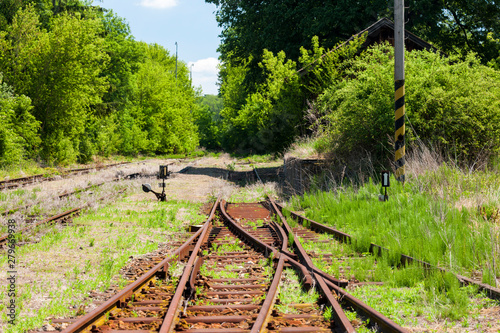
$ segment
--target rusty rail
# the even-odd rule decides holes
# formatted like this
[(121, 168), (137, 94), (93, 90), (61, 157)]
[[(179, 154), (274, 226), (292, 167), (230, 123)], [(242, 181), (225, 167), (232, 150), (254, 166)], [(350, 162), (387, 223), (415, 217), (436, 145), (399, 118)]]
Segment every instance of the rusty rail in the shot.
[(240, 226), (235, 222), (233, 220), (227, 213), (225, 209), (226, 201), (222, 200), (219, 206), (224, 219), (228, 222), (229, 229), (231, 229), (234, 233), (242, 238), (248, 244), (258, 250), (264, 252), (266, 257), (272, 254), (277, 258), (278, 251), (272, 247), (256, 238), (250, 235)]
[[(259, 333), (267, 324), (273, 307), (277, 296), (278, 288), (280, 282), (286, 259), (285, 256), (280, 256), (273, 280), (267, 294), (261, 309), (255, 322), (251, 330), (251, 333)], [(281, 229), (278, 235), (282, 243), (281, 248), (282, 251), (288, 249), (288, 240)], [(272, 223), (276, 223), (273, 220)]]
[[(38, 174), (36, 175), (23, 177), (4, 180), (0, 181), (0, 190), (8, 189), (26, 185), (31, 184), (37, 181), (52, 181), (57, 179), (54, 177), (47, 177), (43, 174)], [(118, 162), (120, 163), (115, 163), (107, 165), (84, 168), (73, 169), (69, 170), (63, 172), (63, 176), (66, 176), (77, 173), (87, 173), (93, 170), (100, 170), (112, 167), (126, 164), (130, 164), (132, 162)]]
[[(355, 332), (354, 328), (342, 309), (336, 298), (328, 287), (323, 277), (319, 274), (314, 272), (314, 276), (319, 285), (321, 290), (327, 298), (332, 307), (333, 312), (332, 314), (345, 332)], [(311, 271), (314, 266), (312, 261), (307, 254), (298, 240), (296, 240), (292, 230), (286, 221), (285, 217), (281, 213), (276, 206), (274, 201), (270, 196), (269, 198), (272, 209), (279, 217), (281, 221), (286, 234), (294, 239), (293, 245), (297, 251), (300, 261)]]
[[(366, 304), (348, 293), (333, 282), (328, 279), (324, 279), (324, 277), (317, 273), (314, 274), (320, 284), (324, 283), (330, 289), (334, 290), (338, 297), (345, 301), (354, 308), (368, 317), (378, 324), (385, 332), (408, 332), (408, 331)], [(273, 199), (269, 196), (269, 201), (273, 210), (281, 219), (287, 232), (292, 232), (291, 228), (288, 225), (285, 218), (278, 207), (283, 208), (275, 203)], [(301, 257), (308, 258), (308, 255), (307, 255), (298, 241), (294, 239), (294, 245), (297, 244), (298, 251), (301, 252)], [(314, 265), (310, 259), (304, 259), (305, 262), (310, 264), (309, 268), (314, 270)], [(304, 263), (301, 264), (293, 260), (289, 260), (294, 266), (298, 267)], [(327, 276), (329, 275), (323, 272)]]
[(200, 229), (192, 236), (170, 256), (159, 263), (138, 279), (126, 287), (121, 291), (93, 311), (82, 317), (64, 330), (63, 333), (71, 333), (84, 332), (92, 325), (99, 325), (109, 311), (120, 306), (125, 300), (139, 290), (150, 281), (156, 274), (161, 273), (165, 276), (171, 262), (175, 260), (180, 260), (188, 256), (194, 241), (202, 239), (202, 235), (206, 230), (214, 216), (216, 204), (214, 206), (209, 217), (205, 223), (203, 228)]
[[(89, 206), (91, 204), (87, 204), (76, 208), (74, 208), (64, 212), (48, 218), (37, 223), (24, 228), (18, 231), (17, 233), (21, 234), (25, 232), (36, 228), (42, 225), (60, 220), (78, 213)], [(0, 245), (6, 242), (8, 238), (8, 234), (7, 234), (0, 237)], [(112, 195), (104, 196), (98, 199), (99, 202), (115, 194), (113, 193)], [(116, 193), (118, 194), (124, 193), (126, 189), (123, 189), (119, 191)]]
[[(81, 188), (80, 188), (70, 192), (66, 192), (59, 195), (58, 196), (59, 200), (60, 199), (94, 188), (99, 187), (107, 183), (109, 183), (107, 182), (103, 182), (94, 184)], [(16, 212), (20, 210), (26, 209), (36, 204), (30, 204), (28, 205), (20, 206), (3, 211), (0, 215), (4, 216), (15, 213)], [(123, 179), (131, 179), (140, 175), (139, 173), (133, 173), (128, 175), (127, 175), (122, 178), (121, 177), (115, 178), (110, 181), (109, 182), (113, 182), (119, 181)]]
[(182, 299), (187, 283), (190, 279), (191, 275), (196, 259), (198, 258), (201, 247), (208, 233), (212, 226), (212, 221), (215, 215), (215, 211), (220, 201), (220, 196), (215, 203), (207, 220), (202, 228), (197, 232), (200, 232), (200, 236), (194, 248), (182, 275), (179, 281), (173, 298), (170, 303), (169, 308), (158, 333), (168, 333), (172, 329), (175, 322), (174, 320)]
[[(355, 332), (354, 328), (339, 305), (335, 297), (331, 292), (324, 280), (323, 277), (318, 274), (313, 272), (315, 278), (319, 285), (321, 291), (328, 300), (334, 311), (334, 316), (336, 321), (343, 331), (348, 332)], [(301, 272), (310, 271), (313, 266), (312, 262), (308, 257), (303, 250), (298, 242), (294, 241), (294, 246), (299, 246), (299, 253), (301, 248), (302, 252), (298, 255), (304, 260), (307, 261), (307, 265), (302, 265), (306, 268), (301, 268)], [(258, 247), (262, 247), (265, 245), (267, 252), (276, 253), (276, 249), (264, 244), (262, 245), (260, 241), (255, 239), (249, 235), (241, 235), (246, 239)], [(241, 227), (228, 216), (224, 209), (224, 204), (221, 202), (221, 210), (229, 224), (233, 226), (234, 229), (239, 230), (243, 230), (239, 233), (245, 233), (242, 227)], [(284, 236), (289, 234), (288, 230), (279, 232), (283, 235), (279, 238), (284, 239), (288, 238)], [(283, 223), (289, 228), (283, 216), (280, 217)], [(286, 255), (280, 255), (280, 261), (285, 259)], [(287, 247), (281, 247), (282, 252), (283, 254)], [(276, 228), (282, 228), (276, 224)], [(267, 316), (267, 312), (266, 315), (262, 314), (262, 317)], [(274, 289), (272, 292), (275, 293)]]

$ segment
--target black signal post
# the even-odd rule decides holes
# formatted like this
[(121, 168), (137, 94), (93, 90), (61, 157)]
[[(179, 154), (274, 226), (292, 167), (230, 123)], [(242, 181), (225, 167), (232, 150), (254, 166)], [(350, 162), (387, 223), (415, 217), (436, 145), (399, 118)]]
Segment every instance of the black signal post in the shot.
[(166, 188), (165, 181), (168, 177), (169, 177), (170, 173), (168, 170), (168, 166), (166, 165), (162, 165), (164, 166), (159, 166), (159, 170), (158, 179), (162, 179), (162, 183), (157, 184), (162, 188), (162, 190), (161, 194), (153, 190), (150, 184), (143, 184), (142, 187), (143, 191), (147, 193), (148, 192), (152, 192), (156, 196), (159, 201), (166, 201), (165, 186)]

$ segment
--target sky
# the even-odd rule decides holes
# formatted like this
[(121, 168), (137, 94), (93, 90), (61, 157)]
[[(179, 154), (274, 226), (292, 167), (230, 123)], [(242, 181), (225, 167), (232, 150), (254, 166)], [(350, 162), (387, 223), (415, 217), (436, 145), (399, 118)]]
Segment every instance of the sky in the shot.
[(94, 5), (98, 5), (104, 8), (111, 9), (119, 16), (125, 18), (130, 27), (135, 40), (159, 44), (166, 48), (171, 54), (175, 56), (177, 42), (178, 59), (192, 67), (193, 86), (202, 88), (204, 94), (218, 94), (217, 82), (218, 48), (220, 41), (219, 36), (222, 29), (218, 27), (215, 16), (216, 5), (208, 4), (203, 0), (94, 0)]

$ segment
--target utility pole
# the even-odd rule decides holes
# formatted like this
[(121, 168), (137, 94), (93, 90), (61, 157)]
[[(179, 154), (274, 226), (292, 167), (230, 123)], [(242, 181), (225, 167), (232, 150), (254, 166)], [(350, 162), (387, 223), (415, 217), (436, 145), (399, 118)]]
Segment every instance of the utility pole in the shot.
[(195, 64), (191, 64), (190, 67), (190, 80), (192, 86), (192, 69), (194, 65)]
[(405, 30), (404, 25), (404, 0), (394, 0), (394, 37), (395, 59), (395, 69), (394, 73), (395, 87), (395, 168), (396, 170), (395, 175), (397, 180), (404, 184), (405, 180), (405, 76), (404, 53)]
[(176, 60), (175, 75), (175, 79), (177, 79), (177, 67), (178, 51), (178, 44), (179, 43), (175, 42), (176, 50)]

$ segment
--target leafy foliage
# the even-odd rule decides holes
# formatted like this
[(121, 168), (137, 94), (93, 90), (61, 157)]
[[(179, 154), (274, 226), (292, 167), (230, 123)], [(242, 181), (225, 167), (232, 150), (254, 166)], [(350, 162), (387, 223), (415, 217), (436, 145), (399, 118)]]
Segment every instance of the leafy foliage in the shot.
[[(137, 118), (143, 121), (143, 128), (148, 134), (148, 151), (158, 153), (182, 153), (194, 150), (198, 144), (197, 129), (193, 122), (191, 110), (195, 105), (195, 97), (194, 92), (190, 87), (187, 66), (183, 65), (179, 68), (176, 81), (175, 76), (175, 58), (170, 56), (166, 50), (160, 46), (155, 44), (151, 45), (141, 44), (142, 51), (146, 56), (145, 62), (141, 63), (136, 76), (137, 88), (135, 95), (135, 104), (142, 113)], [(167, 95), (165, 91), (171, 92)]]
[[(197, 129), (192, 114), (197, 106), (195, 102), (196, 93), (191, 86), (187, 66), (180, 61), (177, 79), (174, 74), (175, 60), (164, 48), (134, 41), (127, 24), (112, 12), (96, 10), (89, 1), (69, 0), (14, 1), (8, 0), (0, 10), (0, 72), (11, 89), (6, 86), (2, 89), (3, 116), (0, 120), (3, 129), (23, 119), (23, 126), (18, 126), (18, 136), (8, 134), (3, 130), (3, 164), (12, 163), (22, 157), (41, 158), (49, 164), (62, 164), (91, 161), (96, 155), (107, 156), (116, 153), (128, 154), (181, 153), (193, 151), (198, 143)], [(12, 109), (19, 113), (15, 118), (12, 113)]]
[(31, 6), (15, 15), (10, 31), (4, 40), (6, 56), (2, 64), (8, 80), (17, 92), (30, 96), (34, 107), (33, 114), (41, 123), (42, 157), (49, 162), (72, 162), (77, 158), (79, 143), (78, 136), (85, 131), (85, 119), (90, 112), (91, 105), (99, 104), (107, 86), (106, 78), (99, 75), (109, 59), (103, 49), (103, 40), (99, 35), (102, 27), (98, 19), (84, 19), (79, 15), (71, 16), (64, 13), (52, 19), (52, 31), (45, 31), (40, 28), (38, 16)]
[[(205, 0), (218, 6), (216, 19), (222, 28), (222, 43), (219, 48), (222, 62), (221, 78), (221, 94), (224, 100), (222, 146), (231, 149), (250, 149), (261, 151), (266, 143), (262, 136), (285, 141), (280, 145), (272, 144), (272, 150), (277, 151), (288, 144), (288, 134), (305, 134), (304, 130), (297, 127), (303, 116), (295, 107), (304, 108), (306, 101), (312, 101), (329, 86), (340, 78), (351, 64), (343, 61), (354, 55), (358, 50), (342, 48), (342, 52), (331, 53), (326, 51), (372, 24), (382, 17), (393, 18), (392, 2), (384, 0), (375, 0), (351, 2), (347, 1), (245, 0)], [(406, 28), (420, 37), (434, 44), (444, 52), (467, 62), (467, 56), (472, 50), (483, 64), (490, 62), (491, 67), (498, 67), (498, 56), (500, 48), (498, 40), (500, 4), (489, 1), (472, 0), (462, 1), (407, 0)], [(275, 131), (263, 131), (263, 120), (268, 121), (278, 113), (275, 92), (263, 92), (266, 88), (273, 89), (269, 85), (270, 76), (265, 64), (269, 60), (264, 49), (276, 56), (283, 50), (290, 61), (301, 64), (306, 69), (300, 72), (300, 91), (290, 109), (279, 114), (281, 118)], [(376, 96), (368, 96), (373, 92), (369, 89), (356, 96), (371, 98), (373, 103)], [(393, 80), (389, 80), (376, 89), (390, 88)], [(314, 37), (312, 51), (302, 49)], [(367, 136), (377, 137), (378, 133), (363, 133)], [(384, 149), (384, 145), (376, 147), (381, 153)], [(285, 98), (280, 101), (288, 104), (291, 100)], [(275, 134), (283, 131), (288, 133), (284, 136)], [(373, 119), (367, 118), (363, 122), (367, 124)], [(296, 122), (293, 126), (283, 124)], [(350, 75), (358, 76), (353, 70)], [(386, 107), (390, 102), (382, 102)]]
[(220, 97), (213, 95), (205, 95), (199, 99), (197, 107), (192, 111), (195, 119), (195, 123), (198, 127), (200, 138), (200, 145), (209, 149), (217, 149), (221, 148), (220, 137), (222, 123), (222, 119), (220, 113), (223, 107), (223, 103)]
[[(419, 139), (436, 144), (446, 152), (453, 152), (462, 163), (472, 163), (483, 154), (500, 151), (500, 74), (494, 70), (480, 64), (479, 60), (472, 54), (467, 56), (466, 61), (462, 62), (455, 58), (445, 58), (427, 51), (414, 51), (406, 54), (406, 88), (407, 136), (410, 142)], [(393, 88), (393, 48), (386, 44), (371, 48), (358, 58), (349, 62), (350, 67), (345, 78), (336, 82), (319, 98), (317, 106), (323, 113), (322, 122), (323, 138), (327, 148), (331, 150), (340, 158), (349, 158), (363, 150), (369, 151), (380, 159), (387, 156), (392, 149), (388, 139), (394, 133)]]
[(1, 82), (1, 74), (0, 76), (0, 122), (2, 125), (0, 128), (0, 166), (3, 166), (21, 162), (23, 158), (33, 156), (40, 141), (36, 134), (39, 127), (39, 122), (29, 113), (32, 108), (30, 99), (25, 96), (15, 96), (10, 88), (6, 84)]
[(253, 91), (244, 89), (244, 81), (248, 74), (248, 67), (250, 59), (243, 66), (234, 66), (228, 63), (224, 64), (222, 68), (222, 81), (221, 91), (225, 105), (221, 112), (223, 128), (221, 141), (224, 148), (244, 152), (281, 152), (299, 135), (304, 134), (307, 130), (304, 119), (307, 100), (313, 99), (331, 84), (332, 80), (342, 77), (344, 60), (354, 56), (363, 42), (363, 38), (357, 38), (353, 41), (338, 46), (332, 51), (319, 46), (319, 40), (316, 36), (312, 41), (312, 50), (301, 48), (302, 55), (300, 59), (302, 70), (298, 71), (296, 62), (287, 58), (284, 52), (280, 52), (276, 55), (265, 49), (263, 53), (263, 59), (259, 66), (264, 78), (263, 82), (257, 85)]
[(296, 125), (301, 118), (301, 108), (300, 87), (298, 78), (295, 74), (296, 68), (295, 62), (287, 59), (284, 52), (280, 52), (275, 56), (272, 52), (264, 50), (263, 60), (260, 66), (266, 74), (266, 81), (258, 87), (257, 91), (247, 97), (240, 110), (233, 109), (230, 105), (235, 103), (230, 103), (223, 109), (222, 114), (226, 123), (225, 127), (231, 129), (226, 133), (225, 142), (230, 149), (249, 150), (259, 153), (267, 151), (278, 151), (288, 145), (297, 133)]

